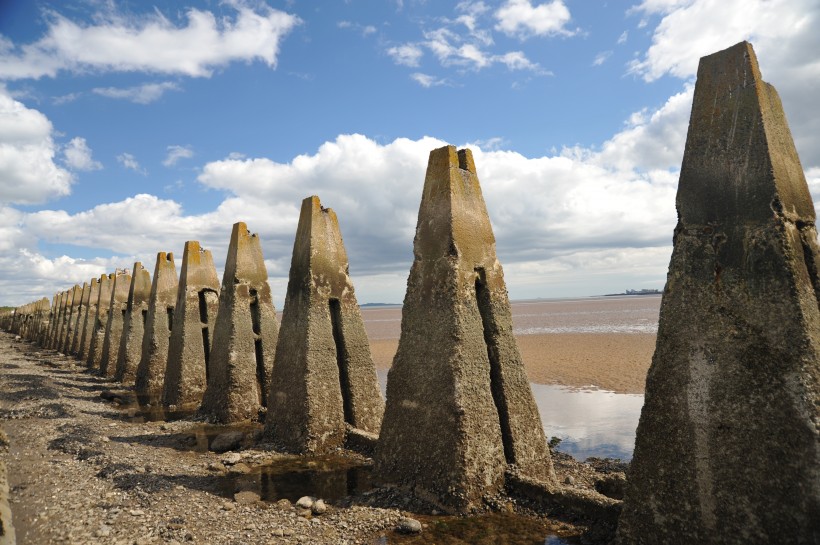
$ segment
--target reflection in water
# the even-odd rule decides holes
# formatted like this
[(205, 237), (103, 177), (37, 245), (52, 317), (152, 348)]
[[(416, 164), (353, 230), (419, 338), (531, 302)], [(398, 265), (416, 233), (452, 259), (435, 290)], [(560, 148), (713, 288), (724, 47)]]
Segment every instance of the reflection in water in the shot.
[(231, 498), (240, 493), (253, 493), (261, 500), (274, 502), (284, 498), (293, 502), (304, 496), (311, 496), (331, 501), (363, 493), (373, 488), (370, 476), (371, 467), (348, 459), (332, 457), (308, 458), (301, 457), (292, 459), (278, 460), (268, 465), (254, 468), (250, 473), (236, 475), (232, 473), (219, 478), (222, 495)]
[(514, 545), (567, 545), (581, 543), (577, 537), (560, 537), (546, 527), (544, 522), (540, 520), (506, 513), (492, 513), (473, 517), (431, 516), (416, 516), (426, 527), (421, 534), (414, 536), (403, 536), (393, 532), (379, 536), (372, 544), (376, 545), (413, 544), (460, 545), (493, 545), (497, 544)]
[(619, 394), (607, 391), (593, 390), (572, 390), (559, 386), (530, 383), (547, 437), (557, 436), (563, 440), (556, 450), (567, 453), (582, 461), (590, 456), (619, 458), (625, 461), (631, 460), (634, 447), (635, 434), (644, 398), (642, 394)]
[[(625, 461), (631, 460), (634, 447), (635, 434), (644, 398), (643, 394), (622, 394), (599, 390), (572, 390), (561, 386), (530, 383), (547, 439), (555, 436), (563, 439), (557, 449), (583, 461), (589, 456), (619, 458)], [(387, 371), (377, 371), (381, 390), (385, 394)]]

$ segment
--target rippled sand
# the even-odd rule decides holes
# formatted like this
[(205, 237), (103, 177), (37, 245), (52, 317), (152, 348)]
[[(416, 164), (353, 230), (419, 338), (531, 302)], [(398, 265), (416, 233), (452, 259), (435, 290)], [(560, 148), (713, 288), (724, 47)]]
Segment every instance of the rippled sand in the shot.
[[(514, 330), (529, 378), (533, 382), (544, 384), (559, 384), (572, 387), (592, 386), (621, 393), (643, 393), (645, 378), (655, 346), (660, 296), (642, 296), (638, 297), (609, 297), (563, 300), (516, 301), (512, 305)], [(374, 361), (378, 369), (389, 369), (397, 347), (400, 331), (401, 309), (397, 307), (363, 309), (363, 316), (370, 341)]]

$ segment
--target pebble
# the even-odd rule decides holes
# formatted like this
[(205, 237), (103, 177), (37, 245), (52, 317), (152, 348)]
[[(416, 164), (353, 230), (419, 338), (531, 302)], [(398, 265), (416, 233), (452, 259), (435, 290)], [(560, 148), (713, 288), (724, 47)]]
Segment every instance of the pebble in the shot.
[(314, 506), (315, 498), (308, 496), (303, 496), (297, 500), (295, 505), (300, 508), (305, 509), (310, 509)]
[(218, 434), (212, 442), (209, 448), (213, 451), (219, 453), (235, 450), (239, 447), (244, 437), (244, 433), (237, 431), (232, 431)]
[(221, 463), (228, 465), (233, 465), (239, 463), (242, 459), (242, 455), (236, 452), (231, 452), (223, 455), (221, 458)]
[(575, 480), (573, 476), (569, 475), (565, 477), (564, 482), (564, 483), (569, 485), (573, 485), (575, 484)]
[(319, 515), (324, 514), (327, 510), (327, 505), (322, 499), (318, 499), (312, 504), (311, 510), (314, 515)]
[(417, 520), (409, 517), (402, 517), (398, 522), (396, 529), (397, 532), (404, 534), (417, 534), (422, 531), (422, 527), (421, 523)]

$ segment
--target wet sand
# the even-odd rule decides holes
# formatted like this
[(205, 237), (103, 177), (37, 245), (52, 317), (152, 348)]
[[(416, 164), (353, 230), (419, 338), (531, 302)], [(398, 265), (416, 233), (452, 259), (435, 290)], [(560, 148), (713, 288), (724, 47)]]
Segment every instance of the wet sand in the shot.
[[(558, 384), (570, 387), (593, 387), (623, 393), (643, 393), (646, 375), (654, 350), (660, 296), (645, 297), (596, 298), (558, 301), (513, 302), (514, 331), (527, 373), (532, 382), (543, 384)], [(364, 309), (363, 315), (370, 340), (372, 355), (378, 369), (389, 369), (398, 345), (401, 311), (399, 307)]]

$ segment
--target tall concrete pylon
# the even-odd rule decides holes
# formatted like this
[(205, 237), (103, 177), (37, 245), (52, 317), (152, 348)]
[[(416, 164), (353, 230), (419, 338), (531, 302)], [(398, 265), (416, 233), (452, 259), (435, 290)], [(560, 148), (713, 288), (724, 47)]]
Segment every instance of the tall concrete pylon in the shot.
[(210, 371), (201, 409), (202, 413), (219, 422), (230, 423), (254, 418), (266, 403), (279, 328), (272, 299), (259, 236), (249, 232), (245, 223), (239, 222), (233, 226), (219, 298), (219, 305), (210, 357)]
[(90, 284), (84, 281), (81, 293), (79, 304), (75, 313), (74, 323), (74, 327), (68, 353), (74, 356), (78, 355), (80, 348), (80, 343), (88, 309), (90, 294)]
[(99, 286), (99, 291), (95, 318), (91, 332), (91, 339), (86, 361), (89, 368), (96, 369), (100, 369), (102, 358), (103, 347), (106, 328), (108, 321), (108, 317), (115, 274), (101, 275)]
[(345, 441), (346, 424), (378, 435), (384, 407), (366, 333), (349, 272), (349, 265), (336, 214), (331, 209), (323, 208), (318, 197), (312, 196), (303, 200), (293, 251), (287, 293), (274, 364), (266, 423), (266, 433), (289, 450), (304, 453), (322, 453), (341, 447)]
[(820, 250), (818, 246), (813, 203), (777, 92), (762, 80), (752, 45), (744, 42), (700, 59), (677, 196), (678, 224), (661, 309), (656, 349), (647, 378), (645, 397), (618, 530), (620, 544), (690, 543), (719, 544), (772, 543), (813, 544), (820, 542), (820, 317), (818, 303)]
[(127, 270), (118, 270), (114, 277), (108, 316), (108, 320), (104, 337), (100, 368), (101, 374), (108, 377), (113, 378), (116, 374), (117, 361), (127, 307), (129, 290), (131, 283), (131, 276)]
[(163, 392), (170, 335), (173, 328), (174, 307), (176, 303), (178, 280), (174, 259), (172, 252), (158, 252), (149, 301), (144, 333), (141, 357), (137, 370), (135, 382), (136, 393), (143, 400), (152, 404), (159, 403)]
[(59, 340), (60, 340), (64, 324), (64, 317), (68, 299), (70, 292), (68, 291), (64, 291), (59, 293), (58, 307), (56, 313), (55, 325), (49, 347), (56, 350), (59, 350)]
[(374, 475), (378, 480), (411, 488), (417, 494), (437, 502), (446, 510), (466, 512), (481, 506), (483, 497), (495, 495), (504, 485), (505, 470), (514, 465), (523, 475), (548, 483), (555, 481), (552, 464), (541, 421), (513, 334), (511, 312), (501, 265), (496, 257), (494, 237), (470, 150), (458, 150), (450, 145), (430, 152), (414, 243), (414, 262), (410, 272), (403, 310), (399, 347), (388, 376), (386, 409), (375, 456)]
[(150, 274), (140, 262), (135, 262), (132, 271), (119, 349), (117, 356), (115, 379), (127, 385), (134, 384), (137, 370), (141, 357), (143, 340), (151, 289), (151, 281)]
[(89, 355), (94, 325), (96, 318), (99, 295), (99, 288), (101, 280), (107, 275), (102, 275), (100, 280), (93, 278), (90, 284), (88, 304), (88, 308), (85, 315), (85, 322), (83, 326), (80, 341), (77, 357), (80, 361), (86, 361)]
[(43, 336), (40, 346), (43, 348), (50, 348), (56, 324), (57, 317), (60, 297), (59, 292), (54, 294), (51, 307), (49, 311), (48, 326)]
[(186, 241), (184, 250), (174, 318), (175, 327), (171, 336), (165, 377), (164, 404), (180, 408), (200, 404), (207, 385), (209, 370), (213, 331), (219, 305), (219, 280), (214, 264), (211, 252), (201, 247), (198, 241)]

